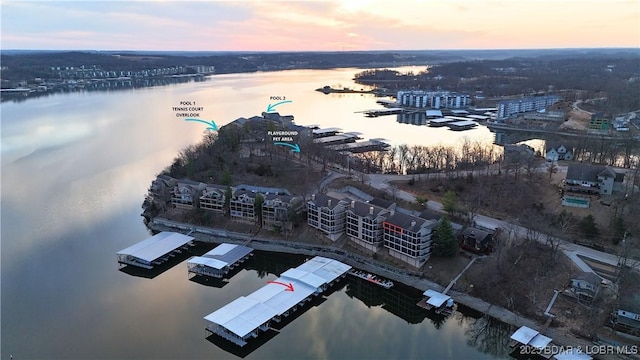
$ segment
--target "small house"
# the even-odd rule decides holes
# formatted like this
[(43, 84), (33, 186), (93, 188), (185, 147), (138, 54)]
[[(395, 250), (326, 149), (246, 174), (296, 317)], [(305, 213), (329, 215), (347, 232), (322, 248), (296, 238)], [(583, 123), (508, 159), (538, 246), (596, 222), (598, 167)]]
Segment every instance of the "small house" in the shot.
[(465, 228), (462, 232), (458, 237), (459, 244), (462, 249), (478, 254), (489, 254), (492, 250), (492, 246), (493, 238), (491, 234), (485, 231), (475, 228)]
[(545, 149), (546, 155), (545, 153), (546, 160), (552, 162), (556, 162), (562, 160), (570, 161), (574, 158), (573, 154), (573, 150), (567, 146), (563, 144), (555, 143), (548, 141), (545, 144)]
[(571, 278), (571, 286), (570, 290), (574, 295), (580, 299), (584, 299), (590, 301), (596, 298), (599, 292), (602, 280), (599, 276), (592, 272), (581, 272)]

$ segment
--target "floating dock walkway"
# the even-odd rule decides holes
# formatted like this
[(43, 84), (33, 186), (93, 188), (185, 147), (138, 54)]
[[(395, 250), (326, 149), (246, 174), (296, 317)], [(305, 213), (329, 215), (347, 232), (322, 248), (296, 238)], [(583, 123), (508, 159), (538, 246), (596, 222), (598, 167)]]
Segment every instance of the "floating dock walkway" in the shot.
[(120, 267), (131, 265), (146, 269), (152, 269), (156, 266), (161, 265), (184, 250), (193, 245), (194, 238), (190, 236), (173, 232), (161, 232), (149, 238), (116, 253), (118, 262)]
[(223, 243), (201, 256), (189, 259), (187, 263), (189, 277), (197, 275), (208, 276), (218, 278), (222, 278), (237, 266), (253, 255), (253, 249), (245, 246)]
[(252, 338), (256, 338), (262, 332), (268, 331), (271, 327), (272, 321), (277, 323), (294, 312), (301, 306), (323, 292), (334, 283), (346, 275), (352, 267), (336, 260), (318, 256), (311, 259), (299, 266), (285, 271), (276, 281), (270, 281), (267, 285), (248, 295), (239, 298), (203, 318), (208, 322), (205, 328), (207, 332), (220, 336), (242, 347)]

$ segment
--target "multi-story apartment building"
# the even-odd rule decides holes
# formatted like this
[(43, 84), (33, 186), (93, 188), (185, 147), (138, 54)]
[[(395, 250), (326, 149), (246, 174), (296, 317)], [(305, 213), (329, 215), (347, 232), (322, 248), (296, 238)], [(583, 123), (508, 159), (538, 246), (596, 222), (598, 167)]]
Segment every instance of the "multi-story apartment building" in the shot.
[(500, 101), (497, 106), (497, 119), (504, 119), (522, 113), (543, 110), (552, 105), (560, 101), (560, 97), (555, 95), (551, 95), (547, 96), (541, 96), (529, 97), (518, 99)]
[(345, 229), (346, 218), (345, 209), (348, 202), (318, 193), (312, 195), (311, 200), (307, 202), (308, 218), (308, 225), (324, 232), (331, 240), (335, 241), (344, 233)]
[(159, 175), (152, 183), (149, 189), (150, 200), (156, 208), (162, 211), (166, 210), (168, 206), (171, 202), (173, 195), (174, 188), (177, 184), (178, 181), (167, 175)]
[(176, 182), (178, 183), (173, 188), (171, 201), (175, 208), (186, 210), (197, 208), (199, 204), (199, 197), (206, 185), (202, 183), (186, 180)]
[(384, 247), (388, 248), (390, 255), (399, 259), (417, 268), (421, 267), (430, 257), (432, 241), (431, 239), (433, 228), (435, 227), (436, 221), (421, 218), (394, 211), (383, 223), (383, 241)]
[(226, 194), (228, 187), (226, 186), (211, 184), (207, 184), (204, 190), (202, 190), (202, 194), (199, 199), (199, 205), (201, 209), (212, 211), (219, 214), (224, 214), (224, 210), (226, 197)]
[(265, 196), (262, 208), (262, 225), (264, 228), (272, 230), (278, 228), (284, 231), (291, 231), (291, 223), (288, 222), (290, 214), (300, 210), (300, 206), (303, 205), (303, 198), (295, 196), (285, 195), (269, 194)]
[(419, 108), (424, 108), (428, 107), (437, 109), (442, 108), (449, 108), (453, 109), (462, 108), (469, 106), (469, 102), (470, 96), (467, 94), (460, 94), (447, 91), (434, 91), (413, 90), (409, 91), (399, 91), (397, 95), (397, 102), (402, 105)]
[(390, 215), (390, 211), (381, 207), (376, 206), (369, 204), (356, 201), (351, 201), (350, 205), (346, 210), (346, 233), (353, 242), (365, 249), (375, 253), (379, 251), (382, 246), (383, 240), (383, 223), (386, 217)]
[(232, 220), (250, 223), (255, 223), (256, 221), (255, 205), (256, 193), (246, 190), (241, 190), (236, 188), (230, 201), (230, 215)]

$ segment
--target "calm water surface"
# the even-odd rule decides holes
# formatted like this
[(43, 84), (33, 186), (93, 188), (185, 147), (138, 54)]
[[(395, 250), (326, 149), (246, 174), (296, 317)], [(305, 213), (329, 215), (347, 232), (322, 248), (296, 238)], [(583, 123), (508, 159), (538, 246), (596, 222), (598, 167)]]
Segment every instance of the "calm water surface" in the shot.
[[(365, 118), (355, 111), (378, 107), (372, 95), (325, 95), (312, 90), (325, 85), (357, 86), (350, 80), (357, 69), (307, 70), (213, 76), (209, 81), (135, 90), (50, 95), (17, 103), (2, 103), (1, 320), (1, 358), (27, 359), (114, 358), (233, 358), (237, 355), (205, 339), (203, 317), (238, 297), (253, 292), (282, 271), (303, 262), (303, 258), (260, 253), (223, 287), (207, 286), (188, 280), (185, 261), (151, 279), (119, 272), (114, 253), (149, 236), (140, 216), (143, 197), (153, 178), (172, 161), (179, 150), (200, 140), (205, 126), (177, 119), (171, 108), (184, 99), (205, 107), (200, 118), (213, 119), (221, 126), (236, 118), (257, 115), (266, 109), (271, 95), (285, 96), (294, 103), (279, 106), (280, 112), (294, 114), (298, 124), (341, 127), (346, 131), (361, 131), (366, 138), (386, 138), (395, 143), (434, 144), (440, 142), (455, 144), (464, 136), (491, 142), (491, 135), (484, 127), (463, 133), (397, 123), (395, 117)], [(343, 283), (321, 303), (308, 309), (262, 346), (242, 355), (252, 359), (319, 358), (422, 358), (431, 359), (490, 358), (504, 355), (503, 335), (490, 344), (473, 335), (479, 327), (476, 319), (458, 314), (444, 321), (430, 319), (414, 305), (420, 293), (408, 288), (386, 291), (352, 280)]]

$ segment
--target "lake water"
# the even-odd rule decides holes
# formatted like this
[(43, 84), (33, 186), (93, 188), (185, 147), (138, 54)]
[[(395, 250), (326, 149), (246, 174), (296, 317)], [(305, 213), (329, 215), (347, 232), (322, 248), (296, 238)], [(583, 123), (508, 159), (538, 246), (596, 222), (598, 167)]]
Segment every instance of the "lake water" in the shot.
[[(223, 287), (207, 286), (188, 280), (185, 261), (151, 279), (119, 272), (114, 253), (150, 236), (140, 216), (142, 200), (152, 180), (186, 146), (200, 141), (205, 125), (177, 119), (172, 107), (189, 100), (204, 108), (200, 117), (223, 125), (238, 117), (258, 115), (268, 107), (270, 96), (283, 96), (294, 101), (276, 108), (283, 114), (295, 114), (296, 123), (363, 132), (365, 138), (387, 138), (393, 143), (434, 144), (440, 142), (455, 144), (465, 135), (491, 143), (491, 135), (484, 127), (461, 133), (397, 123), (394, 117), (366, 118), (354, 112), (377, 107), (372, 95), (344, 94), (325, 95), (313, 89), (326, 85), (358, 86), (350, 80), (357, 69), (303, 70), (214, 76), (207, 81), (132, 90), (61, 94), (2, 104), (1, 293), (1, 357), (18, 359), (233, 358), (237, 355), (205, 339), (203, 317), (240, 296), (251, 293), (289, 267), (297, 266), (304, 258), (260, 253)], [(480, 320), (458, 313), (448, 319), (430, 319), (415, 306), (421, 292), (401, 287), (387, 291), (351, 279), (289, 324), (260, 347), (243, 356), (254, 359), (317, 358), (410, 358), (433, 359), (488, 358), (505, 356), (505, 333), (492, 339), (476, 336)], [(494, 324), (491, 334), (501, 327)]]

